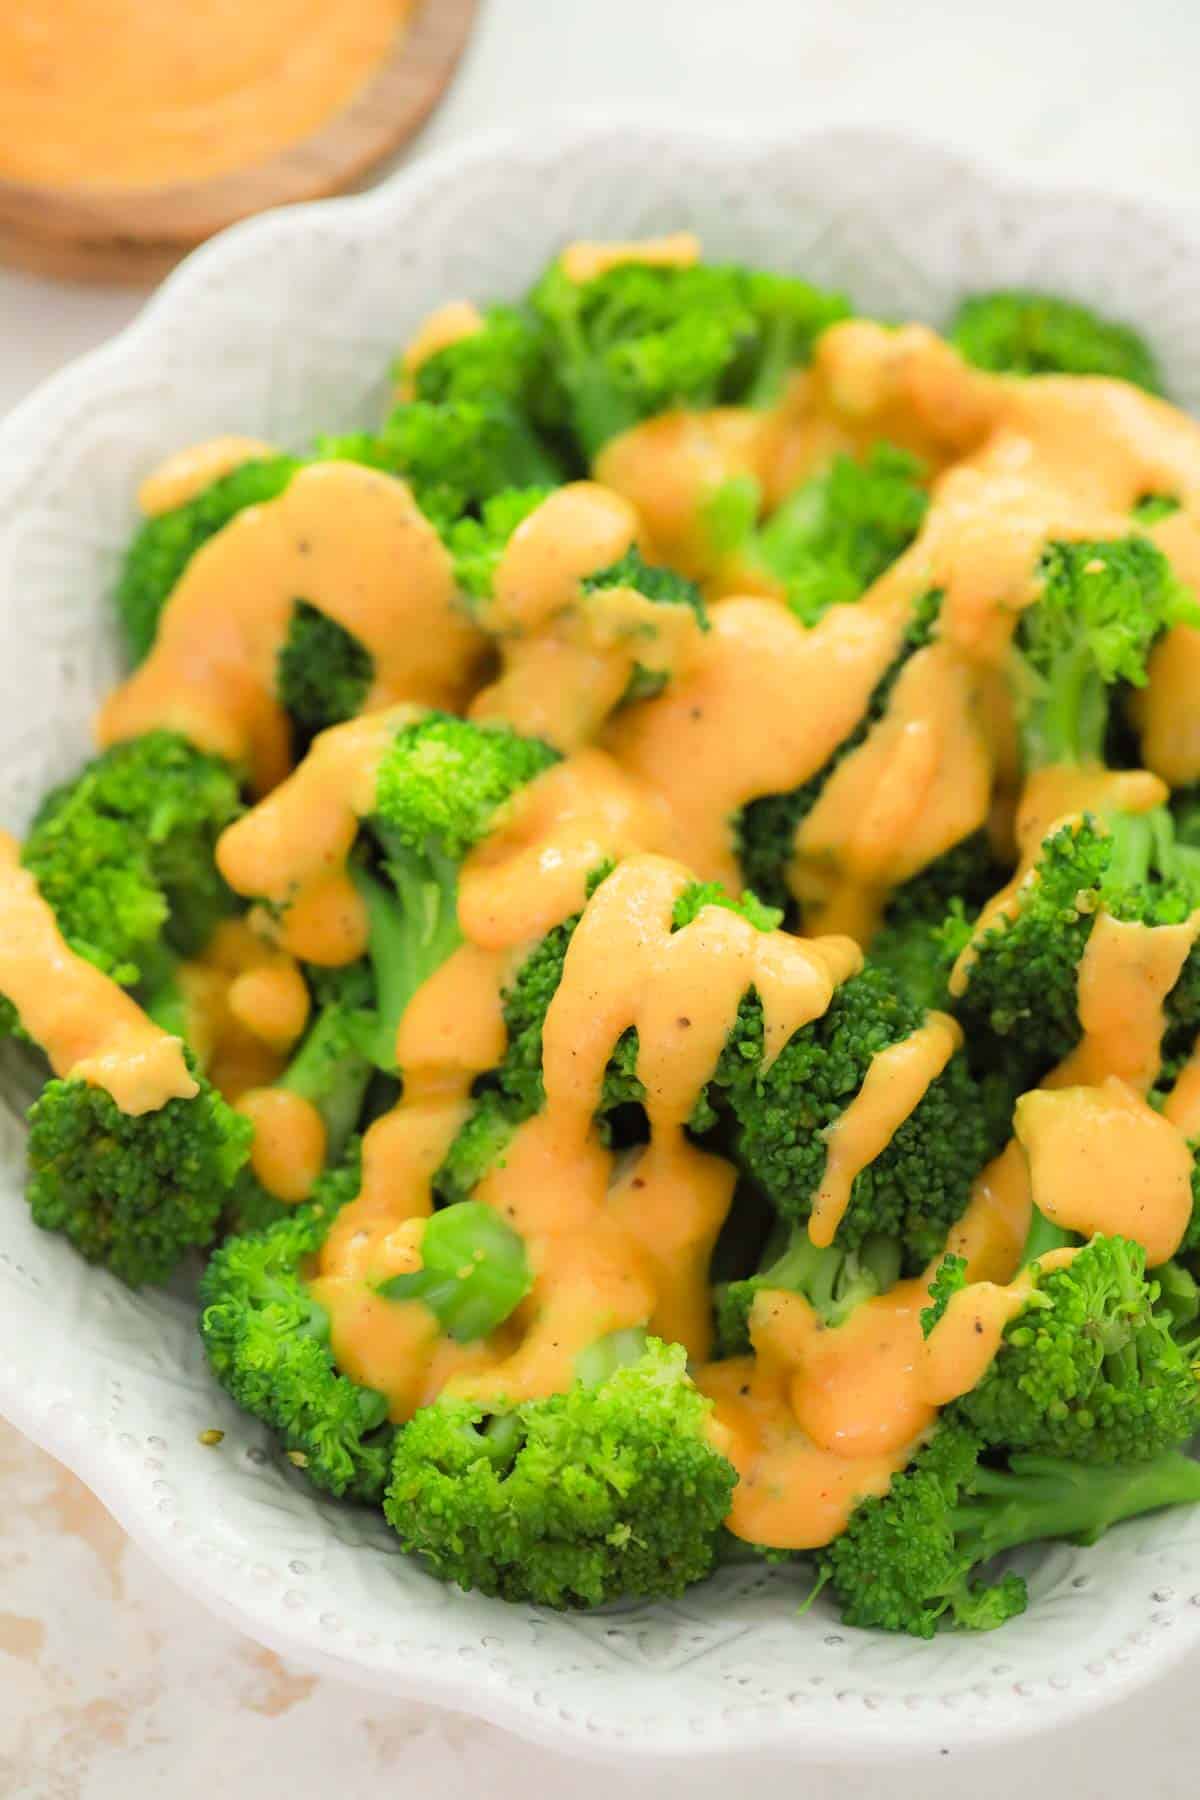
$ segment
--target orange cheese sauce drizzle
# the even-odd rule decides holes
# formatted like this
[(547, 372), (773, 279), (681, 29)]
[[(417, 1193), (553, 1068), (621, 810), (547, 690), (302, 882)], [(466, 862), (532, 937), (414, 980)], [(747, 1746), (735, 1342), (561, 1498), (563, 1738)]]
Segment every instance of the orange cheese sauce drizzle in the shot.
[(158, 727), (178, 730), (201, 747), (250, 769), (257, 788), (264, 793), (285, 776), (290, 763), (289, 726), (274, 696), (275, 667), (297, 599), (305, 599), (344, 627), (373, 658), (374, 677), (365, 710), (373, 711), (403, 701), (456, 708), (466, 699), (483, 655), (483, 642), (457, 601), (450, 558), (404, 482), (360, 465), (331, 461), (302, 467), (277, 499), (242, 511), (193, 555), (164, 609), (151, 655), (108, 699), (98, 721), (99, 742), (106, 746)]
[(53, 911), (41, 896), (34, 877), (19, 864), (19, 844), (7, 833), (0, 832), (0, 992), (11, 1002), (29, 1036), (41, 1047), (57, 1077), (81, 1081), (106, 1091), (121, 1112), (135, 1116), (159, 1110), (173, 1098), (193, 1098), (199, 1087), (186, 1066), (182, 1041), (159, 1028), (124, 990), (89, 962), (74, 953), (60, 933)]
[(275, 447), (262, 440), (234, 435), (223, 435), (191, 446), (170, 456), (144, 479), (138, 490), (138, 506), (146, 517), (156, 517), (182, 506), (213, 483), (249, 461), (272, 457), (277, 454)]

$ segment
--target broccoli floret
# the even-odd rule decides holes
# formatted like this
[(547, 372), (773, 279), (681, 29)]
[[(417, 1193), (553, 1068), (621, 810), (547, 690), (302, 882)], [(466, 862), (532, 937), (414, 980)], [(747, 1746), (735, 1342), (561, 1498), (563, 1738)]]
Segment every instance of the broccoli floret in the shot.
[(901, 1271), (900, 1247), (882, 1236), (867, 1237), (857, 1250), (833, 1245), (821, 1249), (813, 1244), (805, 1227), (795, 1225), (778, 1227), (769, 1241), (758, 1274), (729, 1284), (718, 1296), (717, 1333), (720, 1355), (734, 1356), (749, 1352), (751, 1345), (749, 1326), (751, 1308), (759, 1291), (781, 1290), (802, 1295), (829, 1327), (843, 1324), (856, 1307), (894, 1285)]
[(507, 1408), (445, 1398), (420, 1411), (398, 1436), (383, 1509), (406, 1550), (419, 1554), (440, 1578), (508, 1600), (576, 1609), (623, 1597), (672, 1598), (709, 1573), (737, 1476), (705, 1436), (709, 1404), (688, 1380), (684, 1349), (623, 1332), (566, 1393)]
[(702, 408), (737, 400), (767, 405), (788, 369), (806, 361), (816, 335), (848, 311), (845, 300), (792, 278), (761, 274), (734, 267), (693, 266), (685, 268), (626, 263), (584, 283), (575, 283), (556, 262), (534, 288), (530, 301), (546, 332), (553, 373), (561, 392), (560, 408), (589, 464), (606, 443), (644, 419), (677, 407)]
[(1174, 1335), (1175, 1316), (1160, 1304), (1159, 1282), (1147, 1279), (1142, 1246), (1120, 1237), (1097, 1237), (1077, 1252), (1069, 1266), (1043, 1274), (1039, 1268), (1027, 1304), (1006, 1327), (999, 1352), (978, 1385), (957, 1402), (954, 1410), (985, 1444), (1005, 1449), (1037, 1452), (1089, 1463), (1143, 1462), (1186, 1441), (1200, 1426), (1200, 1372)]
[(332, 726), (357, 715), (365, 703), (374, 675), (373, 659), (359, 641), (332, 618), (303, 601), (296, 602), (287, 638), (276, 662), (276, 689), (279, 701), (305, 740)]
[(907, 1471), (894, 1477), (888, 1495), (860, 1502), (844, 1532), (823, 1553), (822, 1580), (831, 1586), (847, 1624), (932, 1637), (942, 1622), (973, 1630), (991, 1629), (1026, 1610), (1025, 1581), (1011, 1572), (989, 1582), (978, 1578), (986, 1563), (1003, 1552), (1050, 1538), (1090, 1544), (1121, 1520), (1165, 1507), (1200, 1500), (1200, 1466), (1180, 1451), (1169, 1451), (1147, 1462), (1098, 1466), (1043, 1455), (1015, 1454), (1003, 1468), (981, 1462), (979, 1441), (967, 1430), (945, 1423)]
[(462, 942), (457, 913), (458, 871), (465, 856), (493, 828), (503, 807), (520, 789), (559, 759), (557, 753), (539, 740), (522, 737), (503, 726), (479, 726), (436, 711), (398, 731), (378, 770), (370, 830), (382, 849), (382, 877), (371, 873), (362, 859), (352, 866), (352, 876), (366, 907), (369, 932), (368, 952), (377, 982), (377, 1022), (370, 1051), (379, 1068), (394, 1070), (397, 1026), (413, 994)]
[(941, 599), (941, 592), (929, 591), (916, 601), (899, 651), (873, 690), (861, 721), (814, 776), (788, 793), (763, 796), (747, 804), (734, 823), (741, 872), (757, 894), (786, 913), (795, 909), (787, 878), (797, 833), (840, 761), (860, 746), (887, 709), (891, 693), (908, 658), (933, 640)]
[(1107, 320), (1079, 303), (1028, 290), (1003, 290), (971, 296), (961, 304), (950, 325), (947, 336), (969, 362), (986, 370), (1028, 376), (1048, 374), (1093, 375), (1123, 379), (1156, 394), (1163, 392), (1160, 374), (1151, 348), (1130, 326)]
[(805, 625), (815, 624), (831, 606), (856, 602), (917, 535), (928, 506), (920, 461), (907, 452), (882, 442), (861, 462), (846, 454), (836, 455), (828, 467), (787, 497), (745, 547), (745, 555), (785, 584), (787, 602)]
[(415, 399), (436, 404), (478, 403), (505, 404), (520, 413), (537, 419), (543, 408), (542, 392), (547, 382), (546, 345), (533, 317), (510, 306), (496, 305), (485, 310), (482, 328), (446, 346), (424, 359), (414, 376)]
[(358, 1194), (362, 1174), (357, 1143), (341, 1167), (321, 1178), (312, 1197), (262, 1234), (230, 1238), (213, 1254), (201, 1282), (201, 1335), (212, 1372), (238, 1405), (270, 1426), (309, 1478), (327, 1492), (369, 1502), (378, 1500), (385, 1484), (393, 1436), (385, 1396), (338, 1373), (331, 1351), (328, 1314), (312, 1297), (301, 1275), (307, 1261), (318, 1253), (340, 1208)]
[(480, 1095), (466, 1121), (459, 1130), (433, 1180), (433, 1189), (441, 1202), (451, 1204), (466, 1200), (492, 1168), (499, 1165), (517, 1127), (531, 1113), (497, 1089), (489, 1089)]
[(987, 830), (980, 827), (892, 893), (882, 923), (869, 945), (872, 963), (887, 971), (907, 997), (929, 1008), (944, 1008), (948, 1003), (947, 983), (954, 958), (951, 947), (958, 941), (953, 932), (946, 934), (947, 915), (958, 917), (977, 911), (1002, 879)]
[(131, 655), (138, 662), (147, 655), (153, 643), (163, 605), (195, 552), (243, 509), (278, 498), (301, 463), (296, 457), (282, 455), (248, 461), (210, 484), (191, 500), (142, 524), (131, 542), (116, 591), (115, 603)]
[[(870, 966), (838, 987), (825, 1014), (795, 1034), (764, 1074), (761, 1069), (763, 1037), (762, 1012), (756, 997), (744, 1002), (713, 1082), (725, 1090), (736, 1122), (738, 1158), (767, 1192), (782, 1218), (806, 1223), (827, 1162), (826, 1134), (858, 1092), (874, 1055), (917, 1031), (925, 1013), (900, 994), (885, 973)], [(992, 1121), (961, 1051), (955, 1053), (878, 1157), (858, 1174), (835, 1242), (854, 1249), (876, 1234), (901, 1241), (906, 1269), (914, 1273), (935, 1256), (966, 1205), (973, 1180), (991, 1148)]]
[(191, 955), (203, 944), (220, 918), (233, 910), (234, 900), (214, 864), (216, 840), (242, 810), (237, 777), (225, 762), (197, 751), (175, 733), (156, 731), (106, 751), (43, 801), (21, 853), (72, 948), (125, 986), (135, 985), (162, 950)]
[(446, 543), (454, 562), (456, 583), (462, 593), (485, 608), (492, 595), (496, 569), (513, 533), (555, 490), (545, 486), (508, 489), (488, 497), (482, 504), (479, 518), (465, 517), (457, 521), (446, 533)]
[(397, 407), (377, 433), (321, 438), (316, 445), (318, 456), (361, 462), (406, 479), (422, 511), (443, 533), (467, 511), (506, 489), (556, 485), (561, 472), (552, 454), (536, 437), (528, 423), (504, 402), (458, 401), (441, 406), (419, 401)]
[[(1098, 910), (1151, 925), (1180, 923), (1200, 900), (1200, 852), (1178, 841), (1166, 808), (1142, 815), (1115, 813), (1060, 827), (1046, 838), (1013, 916), (1000, 917), (974, 940), (958, 1008), (972, 1038), (1019, 1039), (1029, 1081), (1047, 1064), (1064, 1056), (1078, 1039), (1077, 970)], [(1120, 541), (1051, 544), (1044, 555), (1042, 597), (1022, 617), (1017, 638), (1029, 697), (1021, 730), (1027, 764), (1095, 766), (1101, 764), (1113, 689), (1118, 682), (1145, 683), (1147, 656), (1161, 629), (1192, 612), (1192, 603), (1156, 546), (1134, 535)], [(1200, 1015), (1200, 970), (1188, 972), (1167, 1009), (1181, 1023)], [(947, 946), (971, 940), (959, 917), (946, 937)]]
[(171, 1099), (157, 1111), (133, 1115), (122, 1112), (106, 1091), (76, 1078), (49, 1081), (29, 1113), (29, 1201), (34, 1221), (45, 1229), (63, 1232), (88, 1261), (102, 1263), (132, 1286), (164, 1281), (189, 1249), (208, 1245), (216, 1235), (223, 1204), (250, 1151), (251, 1128), (201, 1076), (196, 1096)]

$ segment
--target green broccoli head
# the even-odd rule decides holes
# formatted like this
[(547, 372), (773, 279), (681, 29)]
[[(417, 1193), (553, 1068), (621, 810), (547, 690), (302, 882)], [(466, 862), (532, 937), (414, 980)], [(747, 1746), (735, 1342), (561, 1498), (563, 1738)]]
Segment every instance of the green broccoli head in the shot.
[(931, 1009), (948, 1006), (948, 981), (955, 954), (962, 943), (961, 933), (946, 928), (948, 917), (954, 920), (976, 913), (1004, 879), (986, 829), (980, 827), (892, 893), (881, 925), (869, 945), (872, 963), (886, 971), (909, 998)]
[(457, 586), (470, 602), (476, 602), (486, 617), (486, 604), (492, 596), (496, 570), (514, 532), (555, 490), (545, 485), (506, 489), (485, 499), (477, 517), (467, 516), (456, 521), (446, 533), (446, 543), (453, 559)]
[(208, 1245), (216, 1235), (222, 1208), (249, 1154), (252, 1129), (202, 1077), (193, 1098), (172, 1098), (160, 1110), (137, 1115), (124, 1114), (105, 1090), (76, 1079), (51, 1079), (30, 1111), (28, 1149), (30, 1175), (28, 1197), (34, 1221), (44, 1229), (62, 1232), (88, 1261), (101, 1263), (132, 1286), (164, 1281), (190, 1249)]
[(276, 693), (303, 741), (358, 714), (363, 709), (374, 677), (373, 658), (360, 642), (339, 623), (304, 601), (295, 603), (287, 639), (276, 663)]
[(1200, 1429), (1200, 1375), (1188, 1352), (1175, 1340), (1173, 1314), (1159, 1304), (1159, 1283), (1147, 1279), (1142, 1246), (1120, 1237), (1095, 1237), (1066, 1267), (1038, 1276), (1025, 1308), (1005, 1329), (1001, 1348), (979, 1385), (957, 1403), (956, 1411), (986, 1445), (1044, 1453), (1086, 1463), (1141, 1462), (1182, 1443)]
[(1049, 543), (1040, 564), (1041, 587), (1037, 602), (1022, 613), (1016, 634), (1028, 696), (1021, 728), (1026, 760), (1031, 765), (1102, 763), (1114, 688), (1121, 682), (1143, 687), (1151, 648), (1162, 631), (1178, 621), (1200, 622), (1196, 602), (1174, 575), (1165, 556), (1149, 539), (1135, 534), (1119, 539)]
[(846, 454), (835, 455), (829, 466), (784, 499), (747, 548), (749, 554), (784, 584), (788, 604), (806, 626), (815, 624), (833, 605), (855, 603), (917, 535), (928, 506), (923, 467), (911, 453), (880, 442), (862, 462)]
[(358, 1194), (362, 1174), (357, 1143), (341, 1166), (321, 1179), (311, 1199), (261, 1233), (230, 1238), (212, 1255), (201, 1283), (201, 1336), (212, 1372), (238, 1405), (268, 1425), (312, 1482), (324, 1491), (367, 1502), (377, 1501), (384, 1488), (393, 1436), (385, 1397), (338, 1372), (331, 1349), (328, 1315), (308, 1291), (301, 1271), (320, 1249), (341, 1207)]
[(729, 1284), (718, 1294), (717, 1337), (721, 1355), (734, 1356), (750, 1351), (750, 1313), (758, 1292), (779, 1290), (802, 1295), (826, 1324), (834, 1328), (844, 1323), (856, 1307), (890, 1288), (899, 1277), (902, 1259), (899, 1246), (884, 1236), (867, 1237), (857, 1250), (834, 1245), (819, 1249), (811, 1242), (806, 1227), (794, 1225), (778, 1228), (769, 1241), (758, 1274)]
[(227, 763), (197, 751), (176, 734), (159, 730), (109, 749), (87, 765), (82, 773), (45, 797), (21, 853), (72, 948), (126, 986), (135, 985), (163, 950), (189, 955), (202, 945), (219, 919), (233, 910), (233, 898), (215, 866), (216, 839), (241, 811), (238, 781)]
[(560, 407), (588, 463), (606, 443), (645, 418), (679, 407), (702, 408), (737, 400), (764, 405), (774, 398), (786, 370), (807, 360), (815, 335), (848, 311), (845, 300), (788, 277), (764, 275), (733, 267), (665, 267), (629, 262), (581, 284), (571, 281), (559, 263), (553, 264), (533, 290), (530, 301), (543, 326), (561, 395)]
[(1200, 1466), (1180, 1451), (1167, 1451), (1147, 1462), (1098, 1466), (1042, 1455), (1016, 1454), (1001, 1468), (983, 1463), (979, 1438), (955, 1423), (943, 1423), (909, 1469), (893, 1478), (888, 1494), (859, 1503), (845, 1531), (823, 1552), (822, 1581), (830, 1585), (847, 1624), (932, 1637), (942, 1622), (973, 1630), (992, 1629), (1026, 1609), (1025, 1581), (1011, 1572), (986, 1581), (979, 1573), (992, 1558), (1026, 1544), (1058, 1537), (1089, 1544), (1126, 1517), (1200, 1499)]
[(499, 1165), (518, 1126), (530, 1113), (498, 1089), (489, 1088), (478, 1096), (468, 1117), (457, 1133), (433, 1179), (433, 1190), (443, 1204), (450, 1205), (467, 1200), (491, 1169)]
[(985, 370), (1027, 376), (1050, 374), (1095, 375), (1125, 380), (1156, 394), (1162, 392), (1161, 377), (1151, 348), (1132, 327), (1105, 319), (1084, 305), (1035, 291), (1015, 289), (979, 294), (964, 300), (951, 322), (947, 336), (969, 362)]
[(634, 1360), (602, 1357), (594, 1386), (578, 1379), (569, 1392), (503, 1409), (447, 1398), (419, 1411), (398, 1437), (383, 1509), (406, 1550), (419, 1554), (439, 1577), (490, 1595), (556, 1607), (591, 1607), (622, 1597), (671, 1598), (708, 1574), (737, 1476), (705, 1435), (710, 1405), (687, 1378), (685, 1350), (651, 1339), (619, 1348)]
[(434, 711), (397, 732), (378, 770), (370, 833), (382, 851), (382, 876), (369, 868), (364, 855), (353, 863), (351, 872), (368, 917), (368, 952), (376, 980), (376, 1025), (370, 1052), (380, 1069), (394, 1069), (397, 1026), (413, 994), (462, 942), (457, 911), (459, 869), (464, 858), (497, 824), (505, 806), (520, 789), (558, 760), (558, 753), (540, 741), (521, 736), (502, 725), (483, 726)]
[[(806, 1224), (826, 1166), (826, 1134), (860, 1089), (874, 1055), (919, 1029), (925, 1013), (900, 993), (884, 972), (870, 965), (837, 989), (826, 1013), (795, 1034), (766, 1071), (762, 1072), (762, 1012), (757, 1000), (744, 1004), (713, 1081), (726, 1091), (737, 1127), (737, 1155), (785, 1219)], [(854, 1249), (876, 1234), (900, 1242), (906, 1269), (914, 1273), (936, 1255), (968, 1201), (972, 1181), (990, 1151), (993, 1126), (983, 1094), (961, 1051), (956, 1052), (878, 1157), (858, 1174), (835, 1242)]]
[(428, 356), (417, 369), (413, 382), (416, 400), (437, 405), (465, 403), (503, 404), (528, 415), (538, 415), (540, 391), (547, 381), (545, 341), (533, 317), (510, 306), (498, 305), (487, 308), (481, 329), (463, 337)]
[(317, 439), (317, 456), (360, 462), (404, 478), (425, 515), (443, 532), (465, 513), (507, 489), (555, 485), (560, 478), (559, 466), (525, 420), (507, 403), (464, 399), (437, 405), (421, 400), (397, 406), (377, 433)]

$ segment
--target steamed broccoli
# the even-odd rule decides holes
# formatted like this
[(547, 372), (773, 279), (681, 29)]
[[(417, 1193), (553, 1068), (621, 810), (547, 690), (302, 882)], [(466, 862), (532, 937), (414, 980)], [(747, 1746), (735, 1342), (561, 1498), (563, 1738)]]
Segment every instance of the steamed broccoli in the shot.
[(815, 336), (849, 311), (844, 299), (796, 279), (726, 266), (667, 267), (629, 262), (583, 283), (573, 282), (557, 262), (546, 271), (529, 298), (546, 334), (553, 372), (561, 391), (560, 406), (586, 461), (591, 462), (607, 442), (648, 417), (677, 407), (704, 408), (735, 401), (765, 405), (774, 399), (788, 370), (807, 361)]
[[(1143, 1462), (1186, 1441), (1200, 1426), (1200, 1370), (1176, 1337), (1176, 1315), (1162, 1302), (1160, 1282), (1146, 1277), (1144, 1251), (1136, 1242), (1112, 1236), (1094, 1238), (1063, 1268), (1044, 1273), (1033, 1258), (1033, 1285), (1021, 1312), (1006, 1326), (1000, 1350), (978, 1385), (954, 1404), (954, 1415), (989, 1446), (1059, 1456), (1085, 1463)], [(933, 1324), (953, 1292), (966, 1285), (960, 1258), (939, 1270), (930, 1320)]]
[(856, 602), (918, 534), (929, 500), (922, 484), (923, 467), (913, 455), (890, 444), (879, 442), (862, 462), (843, 453), (783, 500), (758, 531), (741, 546), (743, 556), (783, 583), (788, 604), (805, 625), (815, 624), (831, 606)]
[(946, 334), (969, 362), (986, 370), (1029, 376), (1046, 374), (1095, 375), (1124, 379), (1157, 395), (1163, 388), (1153, 352), (1137, 332), (1127, 325), (1104, 319), (1082, 304), (1028, 290), (1002, 290), (973, 296), (962, 302)]
[(705, 1435), (710, 1405), (687, 1379), (685, 1350), (633, 1333), (618, 1333), (581, 1357), (576, 1381), (568, 1392), (511, 1407), (445, 1398), (420, 1411), (397, 1437), (384, 1508), (405, 1549), (419, 1554), (439, 1577), (485, 1594), (557, 1607), (590, 1607), (623, 1597), (672, 1598), (709, 1573), (737, 1476)]
[[(869, 965), (837, 989), (826, 1013), (798, 1032), (762, 1073), (762, 1010), (755, 996), (744, 1002), (713, 1081), (724, 1092), (737, 1124), (737, 1155), (786, 1220), (806, 1223), (826, 1166), (826, 1134), (856, 1095), (876, 1054), (920, 1028), (925, 1012), (902, 995), (884, 972)], [(974, 1177), (992, 1150), (992, 1120), (981, 1087), (969, 1073), (963, 1052), (957, 1051), (880, 1154), (856, 1178), (835, 1242), (843, 1248), (859, 1248), (876, 1234), (900, 1241), (906, 1270), (915, 1272), (937, 1253), (966, 1204)]]
[[(357, 461), (407, 479), (421, 508), (441, 532), (490, 495), (508, 487), (558, 480), (558, 466), (527, 424), (506, 403), (463, 399), (439, 406), (422, 401), (396, 408), (378, 432), (320, 438), (311, 456), (282, 455), (245, 463), (176, 509), (146, 521), (134, 536), (117, 590), (116, 605), (132, 656), (140, 661), (151, 649), (161, 612), (192, 556), (243, 509), (278, 498), (297, 471), (313, 460)], [(360, 710), (375, 670), (369, 652), (351, 633), (319, 610), (318, 596), (298, 595), (287, 639), (278, 658), (276, 680), (278, 699), (305, 737)]]
[(233, 910), (233, 898), (214, 864), (216, 838), (242, 811), (237, 777), (225, 762), (198, 751), (174, 733), (156, 731), (105, 751), (69, 782), (51, 792), (42, 803), (21, 853), (72, 948), (125, 986), (135, 986), (164, 951), (188, 956), (200, 948), (220, 918)]
[(123, 1113), (105, 1090), (74, 1078), (50, 1080), (29, 1113), (29, 1201), (34, 1221), (43, 1228), (63, 1232), (87, 1260), (102, 1263), (131, 1285), (164, 1281), (189, 1249), (208, 1245), (216, 1235), (222, 1208), (250, 1150), (251, 1128), (201, 1076), (193, 1098), (172, 1098), (158, 1110), (135, 1115)]
[(212, 1372), (238, 1405), (271, 1426), (317, 1486), (337, 1495), (372, 1501), (382, 1493), (393, 1432), (384, 1396), (338, 1373), (330, 1348), (328, 1315), (309, 1294), (300, 1271), (319, 1251), (339, 1210), (360, 1191), (361, 1169), (357, 1145), (352, 1145), (343, 1165), (322, 1177), (310, 1199), (262, 1233), (231, 1238), (214, 1252), (201, 1282), (201, 1335)]
[(531, 315), (509, 306), (497, 305), (485, 309), (482, 328), (445, 346), (423, 360), (412, 379), (415, 399), (436, 404), (484, 403), (508, 405), (519, 414), (538, 421), (545, 414), (548, 373), (544, 337)]
[(822, 1582), (830, 1585), (847, 1624), (932, 1637), (942, 1622), (973, 1630), (993, 1629), (1026, 1609), (1025, 1582), (1014, 1572), (981, 1580), (985, 1565), (1002, 1553), (1040, 1540), (1062, 1538), (1088, 1545), (1121, 1520), (1164, 1507), (1200, 1500), (1200, 1465), (1176, 1449), (1136, 1464), (1087, 1465), (1053, 1456), (1018, 1454), (997, 1468), (981, 1461), (979, 1440), (967, 1430), (947, 1422), (906, 1471), (894, 1477), (888, 1495), (860, 1502), (844, 1532), (822, 1554)]
[(478, 726), (436, 711), (398, 731), (378, 771), (368, 834), (378, 848), (378, 868), (372, 872), (364, 857), (353, 863), (352, 876), (366, 907), (369, 925), (368, 953), (376, 980), (376, 1021), (370, 1052), (380, 1068), (394, 1069), (396, 1029), (412, 995), (462, 942), (457, 913), (457, 871), (470, 849), (487, 835), (514, 794), (557, 760), (557, 753), (538, 740), (522, 737), (503, 726)]
[[(1078, 1038), (1077, 970), (1098, 911), (1152, 925), (1182, 922), (1200, 900), (1200, 852), (1177, 841), (1167, 808), (1147, 814), (1087, 814), (1079, 825), (1064, 824), (1046, 838), (1013, 918), (1002, 917), (974, 938), (958, 1009), (975, 1041), (1011, 1039), (1020, 1045), (1029, 1077), (1070, 1050)], [(1118, 682), (1144, 685), (1149, 649), (1163, 628), (1193, 612), (1193, 604), (1160, 552), (1148, 539), (1134, 535), (1114, 542), (1051, 543), (1043, 557), (1040, 600), (1023, 614), (1017, 637), (1029, 697), (1021, 730), (1027, 766), (1101, 767), (1112, 692)], [(1200, 1015), (1200, 978), (1186, 973), (1167, 1009), (1180, 1022)], [(960, 910), (960, 926), (949, 934), (961, 949), (972, 937)]]
[[(394, 1432), (385, 1396), (338, 1371), (330, 1340), (329, 1317), (306, 1283), (305, 1271), (320, 1251), (341, 1208), (358, 1194), (361, 1178), (360, 1146), (353, 1142), (342, 1165), (322, 1177), (311, 1198), (261, 1233), (230, 1238), (212, 1255), (201, 1285), (201, 1333), (213, 1373), (240, 1406), (272, 1427), (315, 1485), (335, 1494), (376, 1501), (383, 1491)], [(469, 1203), (446, 1208), (426, 1220), (419, 1242), (420, 1268), (374, 1283), (376, 1291), (395, 1303), (418, 1302), (429, 1312), (431, 1331), (463, 1343), (487, 1336), (509, 1316), (527, 1292), (530, 1277), (522, 1241), (489, 1207)]]
[(856, 1307), (894, 1285), (900, 1275), (901, 1257), (899, 1246), (883, 1236), (868, 1236), (857, 1250), (834, 1245), (820, 1249), (812, 1243), (805, 1226), (781, 1224), (769, 1239), (758, 1274), (728, 1284), (718, 1295), (718, 1341), (721, 1355), (734, 1356), (750, 1351), (750, 1312), (759, 1291), (781, 1290), (802, 1295), (830, 1328), (843, 1324)]

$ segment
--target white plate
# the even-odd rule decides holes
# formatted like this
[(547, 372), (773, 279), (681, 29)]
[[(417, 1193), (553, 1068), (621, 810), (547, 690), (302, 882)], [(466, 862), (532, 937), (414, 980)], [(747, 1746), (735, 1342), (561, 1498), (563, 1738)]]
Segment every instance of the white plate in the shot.
[[(230, 429), (299, 447), (315, 431), (367, 424), (383, 406), (387, 360), (425, 310), (448, 297), (515, 295), (564, 240), (698, 228), (711, 255), (768, 264), (848, 287), (864, 309), (941, 321), (963, 290), (1030, 282), (1089, 299), (1144, 328), (1163, 358), (1173, 396), (1200, 411), (1200, 237), (1137, 202), (1020, 183), (904, 137), (854, 130), (766, 139), (613, 121), (540, 127), (536, 137), (492, 139), (429, 161), (364, 198), (297, 207), (235, 228), (186, 262), (127, 333), (49, 382), (0, 428), (0, 812), (19, 829), (39, 793), (88, 754), (90, 712), (119, 667), (104, 598), (132, 523), (137, 480), (170, 449)], [(166, 1295), (133, 1295), (31, 1226), (22, 1196), (21, 1127), (0, 1108), (0, 1409), (83, 1477), (172, 1577), (260, 1640), (308, 1664), (400, 1694), (456, 1706), (555, 1745), (668, 1752), (776, 1747), (800, 1757), (888, 1754), (1012, 1737), (1090, 1710), (1152, 1675), (1200, 1639), (1200, 1510), (1126, 1524), (1092, 1551), (1056, 1545), (1032, 1563), (1030, 1612), (996, 1634), (919, 1642), (845, 1630), (822, 1605), (802, 1619), (794, 1575), (731, 1571), (677, 1604), (567, 1617), (463, 1595), (424, 1576), (372, 1517), (320, 1502), (207, 1377), (190, 1307)], [(223, 1426), (220, 1448), (202, 1448), (197, 1433)]]

